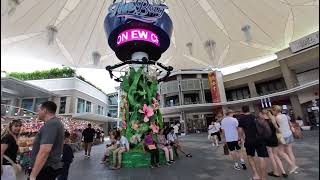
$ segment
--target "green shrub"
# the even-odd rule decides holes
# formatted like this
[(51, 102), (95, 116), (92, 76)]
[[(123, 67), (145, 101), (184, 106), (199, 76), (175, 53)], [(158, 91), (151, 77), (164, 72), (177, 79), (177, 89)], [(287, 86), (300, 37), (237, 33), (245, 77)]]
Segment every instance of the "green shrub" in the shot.
[[(34, 80), (49, 79), (62, 78), (66, 78), (75, 77), (76, 76), (76, 72), (74, 69), (67, 67), (65, 67), (61, 69), (57, 68), (49, 69), (51, 70), (35, 71), (30, 73), (20, 72), (15, 72), (9, 73), (9, 76), (12, 77), (25, 81), (26, 80)], [(86, 82), (100, 91), (104, 93), (102, 90), (91, 83), (81, 76), (77, 76), (77, 78), (78, 78), (83, 81)]]

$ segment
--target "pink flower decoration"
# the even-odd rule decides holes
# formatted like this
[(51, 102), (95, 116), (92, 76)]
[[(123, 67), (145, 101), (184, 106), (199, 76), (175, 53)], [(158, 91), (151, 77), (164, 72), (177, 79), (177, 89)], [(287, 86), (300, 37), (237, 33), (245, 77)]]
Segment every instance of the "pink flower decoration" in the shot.
[(148, 122), (149, 121), (149, 117), (153, 116), (154, 114), (153, 109), (149, 107), (145, 104), (144, 105), (142, 111), (140, 108), (139, 112), (143, 114), (144, 114), (144, 122)]
[(160, 94), (158, 92), (156, 95), (156, 100), (160, 100)]

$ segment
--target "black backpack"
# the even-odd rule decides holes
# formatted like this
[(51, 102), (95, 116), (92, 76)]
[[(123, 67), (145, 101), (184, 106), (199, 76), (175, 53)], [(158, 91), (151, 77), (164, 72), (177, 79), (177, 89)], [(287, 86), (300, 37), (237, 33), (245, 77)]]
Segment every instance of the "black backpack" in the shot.
[(258, 117), (258, 119), (257, 117), (255, 121), (257, 132), (257, 137), (264, 139), (267, 139), (271, 137), (272, 133), (271, 129), (268, 123), (265, 119)]

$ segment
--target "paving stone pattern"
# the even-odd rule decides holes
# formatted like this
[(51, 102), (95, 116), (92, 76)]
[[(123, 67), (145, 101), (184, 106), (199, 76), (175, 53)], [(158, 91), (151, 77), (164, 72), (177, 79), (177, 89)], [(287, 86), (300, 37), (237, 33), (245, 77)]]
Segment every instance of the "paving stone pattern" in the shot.
[[(92, 155), (90, 159), (85, 159), (82, 152), (75, 154), (75, 159), (70, 169), (69, 180), (250, 180), (250, 170), (245, 170), (237, 171), (232, 168), (232, 162), (229, 156), (224, 156), (222, 146), (213, 148), (207, 139), (207, 134), (197, 134), (179, 138), (181, 141), (185, 150), (193, 155), (193, 158), (182, 157), (174, 164), (170, 166), (164, 166), (155, 169), (143, 168), (126, 168), (114, 171), (113, 170), (109, 170), (107, 166), (100, 163), (104, 150), (105, 145), (101, 145), (93, 147)], [(304, 132), (304, 138), (300, 140), (296, 140), (294, 144), (294, 149), (297, 159), (297, 163), (300, 168), (298, 174), (289, 175), (288, 180), (319, 180), (319, 130)], [(268, 177), (269, 180), (283, 179), (285, 178), (276, 178)], [(284, 167), (288, 167), (286, 163)]]

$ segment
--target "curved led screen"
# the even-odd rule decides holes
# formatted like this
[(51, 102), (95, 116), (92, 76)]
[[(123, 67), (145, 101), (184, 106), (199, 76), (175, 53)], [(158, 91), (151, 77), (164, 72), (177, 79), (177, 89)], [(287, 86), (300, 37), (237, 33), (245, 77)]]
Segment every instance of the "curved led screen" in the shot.
[(144, 41), (152, 43), (157, 46), (160, 47), (160, 44), (158, 35), (149, 30), (141, 29), (135, 28), (137, 29), (131, 29), (124, 31), (120, 33), (119, 34), (117, 38), (117, 44), (116, 46), (118, 47), (125, 43), (132, 41)]

